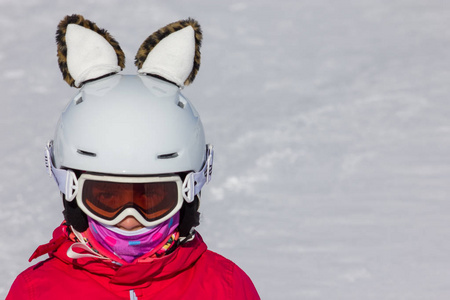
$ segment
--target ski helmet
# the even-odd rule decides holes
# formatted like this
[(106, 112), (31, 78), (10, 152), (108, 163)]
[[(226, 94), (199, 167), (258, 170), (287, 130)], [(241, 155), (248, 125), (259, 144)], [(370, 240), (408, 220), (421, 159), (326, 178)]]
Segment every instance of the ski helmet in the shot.
[(205, 138), (202, 123), (198, 114), (190, 102), (183, 96), (175, 85), (146, 75), (120, 75), (116, 74), (84, 85), (79, 92), (70, 102), (62, 114), (58, 123), (53, 144), (53, 157), (56, 168), (73, 169), (101, 173), (123, 175), (145, 175), (179, 173), (200, 170), (205, 160)]
[[(69, 102), (58, 122), (54, 139), (47, 147), (46, 156), (48, 171), (55, 179), (64, 197), (66, 220), (83, 231), (86, 227), (85, 215), (74, 199), (78, 193), (78, 178), (81, 172), (122, 176), (146, 176), (179, 174), (183, 181), (182, 189), (186, 219), (191, 223), (187, 228), (198, 225), (198, 196), (203, 185), (210, 180), (213, 154), (212, 146), (206, 145), (204, 131), (199, 115), (190, 101), (182, 95), (180, 88), (191, 83), (198, 72), (200, 60), (201, 29), (197, 22), (191, 19), (171, 23), (148, 37), (140, 47), (135, 59), (139, 74), (133, 75), (116, 74), (124, 67), (124, 55), (117, 42), (104, 30), (98, 28), (95, 24), (78, 15), (71, 15), (62, 20), (58, 26), (57, 37), (59, 65), (64, 78), (71, 86), (82, 87)], [(166, 219), (182, 208), (179, 204)]]

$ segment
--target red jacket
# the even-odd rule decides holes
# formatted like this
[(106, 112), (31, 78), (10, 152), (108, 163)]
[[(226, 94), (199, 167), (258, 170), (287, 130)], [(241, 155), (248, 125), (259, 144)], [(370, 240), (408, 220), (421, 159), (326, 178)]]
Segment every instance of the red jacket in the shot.
[(16, 278), (7, 296), (6, 300), (44, 299), (49, 300), (56, 299), (60, 300), (99, 299), (111, 300), (118, 299), (232, 299), (260, 299), (256, 290), (249, 277), (237, 266), (232, 262), (221, 256), (207, 249), (206, 245), (198, 234), (194, 240), (180, 246), (171, 254), (145, 262), (141, 262), (118, 266), (110, 261), (93, 258), (70, 259), (66, 254), (67, 250), (73, 242), (69, 239), (61, 226), (55, 230), (53, 239), (49, 243), (38, 248), (38, 255), (49, 252), (50, 258), (27, 269)]

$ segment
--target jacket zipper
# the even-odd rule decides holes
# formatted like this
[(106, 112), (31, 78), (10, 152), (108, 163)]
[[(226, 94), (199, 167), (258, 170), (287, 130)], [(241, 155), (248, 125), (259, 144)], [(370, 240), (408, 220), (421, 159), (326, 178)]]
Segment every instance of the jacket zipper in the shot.
[(134, 291), (135, 290), (133, 290), (128, 291), (130, 292), (130, 300), (138, 300), (138, 299)]

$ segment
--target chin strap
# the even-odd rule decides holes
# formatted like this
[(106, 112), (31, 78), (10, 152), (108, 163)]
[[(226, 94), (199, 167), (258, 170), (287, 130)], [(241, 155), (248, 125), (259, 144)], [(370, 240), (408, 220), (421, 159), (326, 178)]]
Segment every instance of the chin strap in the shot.
[[(65, 195), (65, 200), (71, 202), (76, 197), (78, 190), (78, 181), (74, 172), (70, 170), (60, 169), (56, 168), (53, 163), (52, 156), (53, 141), (49, 141), (46, 146), (45, 153), (45, 163), (48, 174), (53, 177), (58, 186), (59, 190)], [(182, 189), (183, 199), (190, 204), (200, 192), (203, 186), (208, 183), (211, 179), (213, 162), (214, 150), (212, 145), (208, 144), (206, 147), (206, 160), (201, 170), (197, 172), (192, 172), (187, 175), (184, 181)]]

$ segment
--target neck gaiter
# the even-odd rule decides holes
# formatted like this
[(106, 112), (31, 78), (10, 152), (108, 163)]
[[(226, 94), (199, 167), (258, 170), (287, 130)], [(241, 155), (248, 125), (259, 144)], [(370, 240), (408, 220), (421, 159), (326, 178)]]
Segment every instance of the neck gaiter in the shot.
[(179, 211), (173, 217), (154, 227), (147, 227), (134, 231), (126, 231), (113, 226), (104, 225), (88, 217), (88, 222), (92, 235), (99, 244), (112, 253), (118, 256), (129, 263), (153, 250), (175, 231), (179, 224)]

